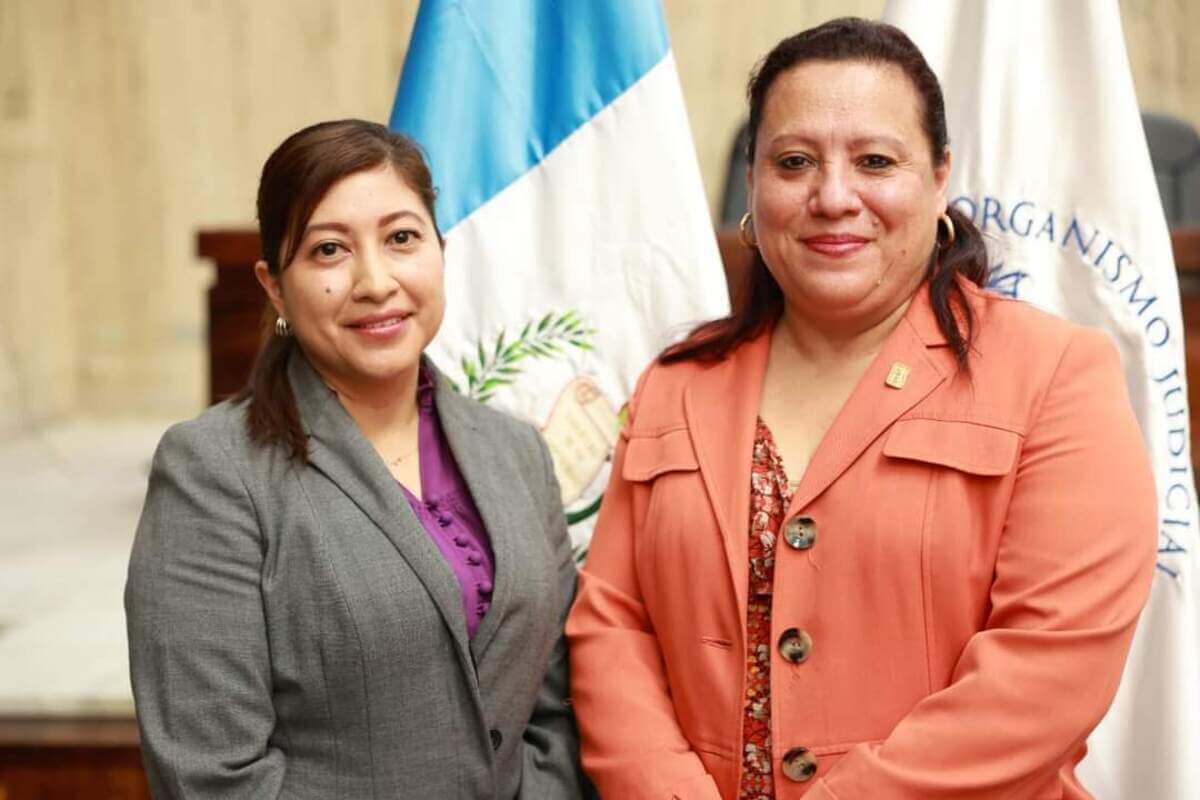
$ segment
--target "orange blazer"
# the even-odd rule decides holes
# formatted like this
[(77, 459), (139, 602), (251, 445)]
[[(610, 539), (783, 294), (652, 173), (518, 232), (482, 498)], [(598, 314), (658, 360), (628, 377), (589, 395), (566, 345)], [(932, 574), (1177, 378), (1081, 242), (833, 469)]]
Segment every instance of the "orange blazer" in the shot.
[[(793, 627), (811, 634), (812, 654), (798, 665), (771, 653), (771, 710), (775, 797), (825, 800), (1087, 798), (1073, 774), (1088, 735), (1110, 705), (1154, 570), (1157, 517), (1153, 478), (1115, 348), (1105, 333), (1073, 325), (1019, 302), (967, 288), (978, 329), (968, 375), (958, 371), (923, 287), (847, 401), (804, 472), (785, 518), (810, 517), (817, 539), (807, 550), (776, 544), (771, 641)], [(568, 625), (574, 700), (586, 769), (605, 800), (733, 800), (740, 780), (748, 568), (748, 527), (751, 449), (770, 337), (763, 334), (718, 364), (651, 365), (639, 381)], [(817, 767), (804, 781), (785, 777), (780, 763), (787, 755)], [(910, 370), (902, 386), (888, 385), (888, 374), (898, 362)]]

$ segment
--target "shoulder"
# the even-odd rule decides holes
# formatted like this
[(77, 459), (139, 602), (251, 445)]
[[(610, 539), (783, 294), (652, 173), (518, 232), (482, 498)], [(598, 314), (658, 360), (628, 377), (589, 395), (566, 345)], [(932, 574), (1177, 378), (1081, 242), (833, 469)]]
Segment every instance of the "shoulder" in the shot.
[(159, 453), (187, 453), (192, 455), (229, 454), (248, 451), (250, 446), (246, 423), (246, 403), (228, 400), (207, 408), (193, 419), (173, 424), (164, 434), (158, 446)]
[(130, 576), (159, 574), (163, 561), (200, 552), (218, 552), (209, 548), (220, 542), (221, 552), (234, 552), (245, 546), (257, 550), (259, 539), (259, 500), (252, 488), (262, 482), (250, 480), (251, 470), (246, 467), (254, 447), (246, 434), (243, 408), (227, 401), (204, 411), (194, 419), (171, 426), (162, 437), (154, 455), (131, 561)]
[(976, 334), (973, 342), (970, 363), (973, 385), (984, 390), (975, 399), (990, 406), (1028, 413), (1039, 407), (1046, 394), (1054, 386), (1070, 385), (1080, 394), (1094, 392), (1105, 395), (1107, 400), (1127, 405), (1128, 399), (1120, 357), (1115, 341), (1107, 331), (1078, 324), (1024, 302), (972, 287), (967, 292), (975, 316)]
[[(636, 383), (628, 404), (629, 417), (639, 429), (650, 429), (674, 425), (684, 418), (684, 400), (686, 389), (696, 377), (717, 367), (721, 362), (708, 362), (691, 359), (664, 364), (656, 357), (642, 372)], [(736, 351), (726, 358), (737, 358)]]
[(1012, 341), (1014, 335), (1018, 340), (1065, 341), (1073, 331), (1081, 327), (1061, 317), (1039, 308), (1027, 301), (1016, 299), (981, 288), (964, 281), (962, 285), (976, 320), (977, 334), (999, 341)]
[(1003, 296), (972, 286), (968, 290), (969, 301), (976, 317), (977, 328), (974, 349), (983, 360), (1002, 361), (1020, 358), (1023, 369), (1054, 369), (1069, 351), (1116, 355), (1116, 345), (1108, 332), (1076, 323), (1024, 301)]
[(167, 478), (177, 480), (187, 477), (206, 485), (227, 482), (240, 484), (247, 489), (258, 482), (250, 477), (270, 468), (269, 464), (285, 465), (290, 460), (280, 447), (255, 443), (249, 436), (246, 419), (247, 403), (228, 400), (208, 408), (192, 419), (173, 425), (164, 433), (155, 451), (150, 484)]

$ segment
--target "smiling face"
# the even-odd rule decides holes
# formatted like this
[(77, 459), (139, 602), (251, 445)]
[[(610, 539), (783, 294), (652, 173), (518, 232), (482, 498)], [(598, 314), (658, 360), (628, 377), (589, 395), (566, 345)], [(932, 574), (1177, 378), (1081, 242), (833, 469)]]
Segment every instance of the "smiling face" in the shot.
[(933, 164), (929, 141), (920, 125), (921, 100), (905, 73), (894, 65), (852, 61), (810, 61), (782, 73), (770, 87), (756, 139), (756, 153), (750, 168), (750, 204), (759, 251), (784, 295), (788, 314), (800, 314), (817, 324), (863, 329), (879, 322), (907, 302), (921, 282), (936, 239), (937, 219), (945, 208), (950, 165), (948, 152), (941, 164)]
[(443, 256), (434, 225), (424, 204), (390, 164), (379, 168), (352, 174), (333, 184), (313, 211), (291, 263), (284, 266), (278, 277), (271, 276), (264, 261), (256, 265), (256, 273), (278, 314), (291, 323), (300, 346), (325, 381), (339, 391), (362, 395), (395, 385), (397, 381), (415, 375), (421, 353), (435, 335), (444, 314)]

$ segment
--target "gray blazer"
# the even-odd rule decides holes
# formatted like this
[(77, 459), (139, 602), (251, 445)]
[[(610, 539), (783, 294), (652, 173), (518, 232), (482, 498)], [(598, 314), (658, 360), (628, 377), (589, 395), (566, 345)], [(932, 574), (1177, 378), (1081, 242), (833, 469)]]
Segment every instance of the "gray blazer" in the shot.
[(301, 355), (289, 363), (289, 376), (309, 440), (310, 465), (296, 466), (280, 447), (255, 446), (246, 436), (244, 404), (222, 403), (166, 432), (157, 450), (131, 558), (125, 596), (132, 680), (147, 772), (156, 798), (524, 798), (540, 800), (579, 797), (577, 737), (567, 694), (568, 664), (562, 629), (577, 577), (549, 454), (534, 428), (457, 395), (438, 374), (434, 398), (445, 434), (490, 535), (496, 566), (492, 604), (473, 640), (468, 640), (459, 588), (450, 568), (415, 516), (386, 467), (345, 410)]

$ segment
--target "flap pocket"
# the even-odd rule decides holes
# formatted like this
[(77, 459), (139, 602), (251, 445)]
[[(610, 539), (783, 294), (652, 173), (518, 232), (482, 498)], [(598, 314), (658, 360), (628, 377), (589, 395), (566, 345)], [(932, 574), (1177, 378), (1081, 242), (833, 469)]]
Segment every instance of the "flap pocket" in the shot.
[(968, 421), (924, 419), (902, 419), (893, 424), (882, 449), (885, 456), (931, 463), (982, 476), (997, 476), (1006, 474), (1014, 468), (1020, 436), (1014, 432)]
[(622, 476), (629, 481), (648, 481), (666, 472), (698, 470), (698, 464), (687, 428), (678, 428), (649, 436), (640, 436), (634, 433), (629, 436), (626, 447)]

